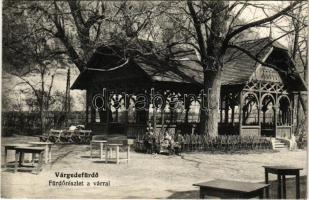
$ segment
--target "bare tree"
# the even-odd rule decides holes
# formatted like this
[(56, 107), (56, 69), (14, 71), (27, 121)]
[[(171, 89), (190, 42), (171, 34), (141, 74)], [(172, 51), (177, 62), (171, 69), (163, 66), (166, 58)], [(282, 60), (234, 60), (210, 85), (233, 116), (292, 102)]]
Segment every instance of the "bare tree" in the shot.
[(9, 15), (13, 13), (8, 13), (4, 17), (4, 24), (5, 28), (3, 40), (4, 46), (8, 48), (4, 48), (3, 61), (4, 70), (18, 78), (21, 81), (16, 85), (26, 85), (28, 89), (23, 89), (22, 93), (27, 93), (34, 97), (35, 101), (39, 108), (41, 123), (41, 128), (43, 132), (45, 129), (45, 111), (48, 110), (52, 101), (52, 91), (54, 83), (54, 79), (57, 74), (57, 71), (60, 66), (59, 61), (65, 59), (63, 55), (65, 51), (58, 49), (54, 49), (51, 47), (49, 37), (41, 32), (26, 34), (28, 32), (23, 29), (30, 29), (25, 24), (23, 20), (15, 21)]
[(258, 3), (254, 4), (249, 1), (240, 2), (214, 1), (193, 1), (189, 0), (185, 2), (174, 2), (169, 11), (169, 18), (177, 24), (176, 29), (183, 32), (181, 40), (174, 42), (173, 45), (178, 45), (183, 44), (191, 46), (199, 53), (200, 58), (198, 62), (204, 70), (204, 90), (208, 95), (208, 102), (203, 102), (207, 109), (201, 111), (201, 129), (203, 134), (214, 136), (218, 135), (218, 109), (220, 93), (222, 71), (225, 67), (224, 62), (224, 56), (228, 48), (235, 48), (243, 52), (260, 63), (266, 64), (261, 61), (257, 55), (251, 55), (249, 51), (233, 43), (238, 40), (243, 33), (251, 29), (266, 26), (271, 23), (275, 23), (283, 17), (288, 14), (299, 5), (299, 2), (294, 2), (282, 9), (260, 19), (247, 22), (239, 19), (242, 13), (250, 8), (265, 10), (266, 6)]
[(117, 39), (123, 32), (127, 38), (136, 38), (147, 26), (153, 14), (152, 10), (155, 9), (155, 3), (141, 2), (131, 2), (127, 1), (117, 2), (93, 1), (54, 1), (4, 2), (4, 13), (12, 13), (11, 17), (18, 20), (25, 18), (25, 22), (30, 28), (25, 30), (27, 34), (31, 34), (39, 32), (43, 33), (51, 39), (55, 45), (66, 50), (66, 54), (80, 71), (84, 70), (86, 64), (96, 49), (104, 44), (114, 42), (113, 39)]

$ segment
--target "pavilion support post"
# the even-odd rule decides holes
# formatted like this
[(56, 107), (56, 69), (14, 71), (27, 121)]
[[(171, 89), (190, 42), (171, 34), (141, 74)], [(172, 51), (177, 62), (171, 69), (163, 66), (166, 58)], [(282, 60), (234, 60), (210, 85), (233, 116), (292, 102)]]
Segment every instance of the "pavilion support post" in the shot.
[(276, 138), (277, 132), (278, 117), (277, 114), (278, 114), (280, 109), (278, 104), (280, 103), (278, 101), (277, 103), (278, 97), (278, 93), (276, 93), (275, 96), (275, 100), (274, 105), (275, 103), (274, 110), (274, 131), (275, 131), (274, 135)]
[(274, 128), (275, 134), (274, 132), (274, 137), (276, 137), (277, 129), (277, 113), (279, 109), (277, 105), (276, 105), (272, 108), (274, 108)]
[[(114, 107), (115, 109), (115, 118), (114, 122), (119, 122), (119, 118), (118, 120), (119, 114), (119, 110), (118, 112), (119, 108), (120, 107)], [(119, 101), (119, 94), (116, 94), (116, 100), (118, 104)]]
[(127, 136), (128, 138), (128, 134), (129, 126), (128, 128), (129, 117), (128, 113), (129, 107), (130, 97), (125, 94), (124, 93), (123, 99), (124, 97), (125, 114), (125, 127), (124, 129), (125, 133)]
[(151, 104), (153, 108), (153, 130), (156, 135), (157, 133), (157, 129), (156, 131), (157, 126), (156, 121), (156, 111), (157, 113), (156, 107), (153, 100), (152, 101), (153, 96), (151, 96), (155, 94), (155, 89), (153, 88), (151, 88), (150, 93), (150, 97), (151, 101), (149, 103), (149, 108)]
[(89, 98), (90, 100), (89, 95), (89, 90), (86, 90), (86, 113), (85, 124), (87, 125), (89, 121)]
[(185, 123), (188, 124), (188, 119), (189, 111), (189, 107), (186, 107), (185, 110), (186, 110), (185, 113)]
[(231, 118), (231, 122), (233, 126), (234, 124), (234, 119), (235, 111), (235, 107), (233, 104), (231, 110), (232, 108)]
[(153, 106), (153, 127), (154, 133), (156, 133), (156, 129), (157, 125), (156, 120), (156, 115), (157, 111), (155, 106)]
[(290, 99), (293, 99), (293, 107), (291, 115), (292, 115), (291, 118), (292, 133), (296, 133), (297, 134), (296, 132), (298, 128), (300, 123), (301, 123), (300, 116), (300, 105), (301, 107), (300, 100), (300, 94), (296, 93), (293, 93), (293, 98)]
[(184, 121), (187, 125), (189, 121), (189, 116), (190, 106), (192, 102), (191, 102), (189, 98), (186, 97), (186, 95), (184, 95), (185, 105), (184, 104), (185, 112), (185, 117)]
[[(95, 113), (94, 104), (93, 106), (91, 102), (91, 104), (90, 111), (91, 119), (91, 123), (94, 123), (95, 121)], [(90, 94), (89, 95), (90, 100), (92, 103), (93, 94), (94, 94), (93, 90), (90, 90)]]
[(261, 83), (257, 84), (259, 85), (258, 92), (258, 103), (257, 101), (258, 105), (257, 107), (258, 113), (258, 119), (259, 131), (259, 135), (262, 136), (262, 132), (261, 121), (261, 114), (262, 102), (260, 102), (261, 100), (261, 95), (262, 97), (260, 89), (261, 87)]
[(239, 134), (241, 137), (242, 133), (242, 127), (243, 119), (242, 114), (243, 100), (243, 92), (240, 92), (239, 99), (239, 103), (240, 101), (239, 106)]
[(116, 108), (115, 113), (115, 122), (118, 122), (120, 120), (118, 119), (119, 115), (118, 108)]
[(264, 111), (262, 106), (263, 118), (263, 124), (267, 123), (266, 122), (266, 111), (265, 109)]
[(165, 122), (164, 115), (165, 117), (165, 113), (164, 110), (165, 110), (162, 106), (161, 111), (161, 122), (162, 128), (164, 126)]
[(220, 123), (224, 122), (223, 121), (223, 108), (222, 110), (223, 106), (222, 95), (221, 93), (220, 102)]
[(294, 115), (293, 117), (294, 110), (292, 105), (290, 105), (290, 112), (288, 112), (288, 120), (287, 118), (288, 122), (287, 121), (288, 126), (292, 126), (291, 127), (289, 135), (289, 139), (293, 138), (292, 137), (293, 132), (294, 134), (293, 125), (293, 119)]
[(105, 105), (106, 109), (106, 125), (105, 130), (106, 134), (109, 134), (109, 127), (110, 115), (110, 110), (111, 112), (110, 107), (111, 102), (108, 101), (110, 101), (109, 94), (109, 93), (105, 87), (107, 97), (105, 98), (106, 100), (106, 107)]
[(227, 96), (225, 99), (225, 121), (226, 125), (228, 122), (229, 112), (228, 114), (229, 110), (229, 104)]

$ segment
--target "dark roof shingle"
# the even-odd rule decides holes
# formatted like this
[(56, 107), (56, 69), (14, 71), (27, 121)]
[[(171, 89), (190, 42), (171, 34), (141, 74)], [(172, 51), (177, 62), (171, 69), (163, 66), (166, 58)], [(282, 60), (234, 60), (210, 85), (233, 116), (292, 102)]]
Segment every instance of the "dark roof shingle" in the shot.
[[(202, 66), (198, 62), (198, 56), (194, 50), (185, 51), (183, 48), (179, 48), (181, 55), (176, 55), (173, 57), (165, 58), (166, 52), (160, 52), (157, 48), (155, 54), (153, 48), (155, 47), (148, 41), (140, 41), (134, 44), (134, 46), (126, 49), (141, 49), (139, 53), (143, 55), (134, 57), (134, 61), (148, 76), (153, 82), (165, 82), (184, 83), (203, 84), (203, 71)], [(225, 54), (224, 61), (224, 65), (222, 75), (222, 85), (227, 85), (242, 84), (248, 81), (250, 77), (255, 71), (258, 63), (240, 50), (232, 48), (228, 48)], [(241, 42), (235, 44), (248, 51), (261, 60), (265, 60), (270, 54), (273, 48), (279, 49), (284, 51), (288, 50), (282, 45), (268, 37), (259, 39)], [(122, 59), (118, 59), (126, 53), (122, 51), (118, 53), (119, 49), (115, 52), (113, 49), (111, 55), (107, 49), (106, 51), (106, 46), (99, 49), (88, 64), (88, 67), (100, 69), (106, 69), (111, 68), (112, 62), (115, 65), (119, 65), (119, 60), (124, 61)], [(78, 83), (74, 83), (72, 88), (79, 88)], [(88, 80), (84, 77), (79, 79)], [(106, 59), (108, 55), (109, 60)], [(106, 73), (101, 71), (100, 73)]]

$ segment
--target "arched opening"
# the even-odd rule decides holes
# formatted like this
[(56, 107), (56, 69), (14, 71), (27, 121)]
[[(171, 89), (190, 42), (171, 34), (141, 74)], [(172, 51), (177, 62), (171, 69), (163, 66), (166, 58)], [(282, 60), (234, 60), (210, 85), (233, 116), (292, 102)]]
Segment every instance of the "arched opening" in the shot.
[(254, 126), (259, 124), (258, 113), (258, 100), (255, 94), (249, 93), (246, 95), (245, 95), (242, 108), (242, 125), (246, 126)]
[(189, 107), (188, 116), (188, 121), (192, 123), (197, 123), (201, 120), (199, 119), (200, 113), (200, 102), (198, 101), (192, 101)]
[[(237, 92), (233, 91), (224, 91), (226, 92), (221, 92), (220, 102), (219, 106), (218, 113), (220, 117), (218, 127), (218, 134), (221, 135), (238, 135), (239, 133), (239, 125), (240, 127), (239, 120), (239, 104), (240, 104), (239, 100), (240, 100)], [(250, 96), (254, 94), (246, 94), (245, 95), (243, 99), (245, 99), (246, 95), (249, 99), (248, 95)]]
[(275, 102), (274, 97), (270, 94), (266, 94), (262, 97), (261, 102), (261, 112), (262, 116), (261, 121), (261, 134), (262, 136), (271, 137), (275, 137), (276, 133), (275, 128), (275, 107), (274, 109)]
[(136, 112), (135, 103), (135, 99), (131, 98), (129, 99), (128, 114), (128, 123), (136, 123)]
[(289, 99), (287, 96), (282, 96), (279, 98), (278, 105), (278, 112), (277, 125), (280, 126), (290, 126), (292, 121), (291, 118), (290, 100)]

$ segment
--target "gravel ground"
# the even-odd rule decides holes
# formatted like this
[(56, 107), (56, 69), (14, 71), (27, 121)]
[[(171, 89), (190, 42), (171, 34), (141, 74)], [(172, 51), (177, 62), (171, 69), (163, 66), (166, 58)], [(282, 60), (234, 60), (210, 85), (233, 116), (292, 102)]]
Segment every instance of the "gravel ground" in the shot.
[[(89, 159), (89, 145), (54, 145), (52, 151), (53, 156), (50, 164), (44, 165), (42, 172), (38, 175), (27, 172), (22, 172), (12, 173), (12, 170), (2, 170), (2, 188), (2, 197), (7, 198), (121, 198), (198, 198), (198, 188), (191, 184), (211, 180), (216, 178), (254, 182), (264, 182), (264, 172), (263, 165), (291, 165), (306, 168), (307, 159), (306, 152), (302, 150), (292, 151), (253, 153), (255, 152), (234, 154), (212, 153), (185, 153), (180, 156), (152, 155), (132, 152), (131, 157), (131, 161), (129, 164), (123, 163), (117, 165), (113, 163), (106, 164), (98, 158)], [(69, 179), (56, 177), (55, 172), (71, 173), (80, 172), (88, 172), (86, 173), (98, 172), (98, 178), (75, 178)], [(49, 180), (58, 181), (67, 180), (89, 182), (91, 186), (49, 186)], [(37, 138), (31, 137), (20, 136), (16, 137), (2, 138), (2, 144), (9, 143), (16, 143), (24, 141), (37, 141)], [(104, 182), (109, 181), (110, 186), (94, 186), (94, 182)], [(305, 177), (302, 180), (302, 195), (304, 198), (305, 192)], [(307, 170), (302, 170), (301, 176), (307, 175)], [(14, 159), (12, 152), (9, 152), (10, 161)], [(277, 176), (271, 175), (269, 180), (275, 180)], [(293, 198), (294, 194), (289, 192), (287, 197)], [(3, 149), (2, 147), (2, 161), (3, 159)]]

